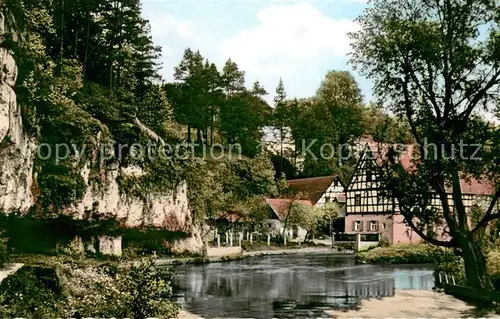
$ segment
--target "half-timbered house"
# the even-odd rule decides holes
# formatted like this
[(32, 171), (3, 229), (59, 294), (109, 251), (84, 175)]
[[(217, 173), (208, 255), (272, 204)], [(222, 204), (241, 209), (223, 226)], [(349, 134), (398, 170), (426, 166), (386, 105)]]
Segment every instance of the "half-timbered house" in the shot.
[[(365, 144), (362, 150), (354, 172), (346, 188), (345, 233), (360, 233), (364, 234), (377, 233), (385, 240), (390, 243), (409, 243), (421, 241), (420, 237), (404, 223), (404, 217), (400, 214), (397, 200), (383, 196), (378, 167), (381, 159), (387, 152), (388, 146), (364, 139)], [(486, 200), (494, 191), (493, 185), (486, 181), (468, 180), (470, 181), (461, 180), (461, 187), (465, 206), (467, 210), (474, 205)], [(400, 164), (407, 170), (411, 167), (413, 145), (407, 145), (405, 150), (399, 157)], [(441, 208), (437, 194), (430, 204), (437, 209)], [(449, 207), (453, 207), (451, 188), (448, 194)]]
[(344, 186), (338, 177), (333, 175), (319, 177), (288, 180), (289, 193), (282, 198), (276, 199), (265, 199), (271, 210), (270, 218), (264, 222), (265, 231), (277, 234), (284, 233), (288, 235), (289, 239), (296, 239), (303, 240), (307, 232), (303, 229), (296, 225), (291, 224), (287, 225), (285, 221), (291, 206), (295, 204), (301, 204), (312, 207), (316, 206), (321, 206), (327, 203), (337, 203), (342, 206), (341, 215), (335, 222), (333, 226), (336, 231), (343, 231), (344, 227), (344, 215), (345, 199)]

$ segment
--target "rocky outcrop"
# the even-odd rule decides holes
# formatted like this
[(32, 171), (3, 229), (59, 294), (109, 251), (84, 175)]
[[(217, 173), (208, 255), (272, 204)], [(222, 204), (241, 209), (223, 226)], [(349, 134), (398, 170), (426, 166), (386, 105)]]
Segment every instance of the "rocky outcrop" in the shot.
[[(186, 184), (182, 183), (172, 190), (167, 190), (150, 194), (142, 198), (134, 197), (119, 187), (118, 177), (142, 174), (142, 170), (134, 167), (121, 168), (117, 165), (103, 169), (100, 183), (94, 183), (89, 180), (90, 170), (87, 164), (81, 172), (87, 186), (82, 200), (65, 209), (66, 213), (71, 214), (77, 218), (83, 218), (90, 211), (118, 219), (127, 227), (150, 226), (167, 230), (185, 232), (190, 236), (178, 242), (172, 243), (173, 250), (184, 251), (184, 250), (199, 251), (202, 246), (200, 237), (192, 222), (191, 213), (188, 207)], [(7, 213), (27, 212), (35, 203), (36, 199), (33, 193), (33, 170), (37, 147), (36, 140), (24, 133), (21, 111), (16, 99), (15, 86), (17, 78), (17, 68), (15, 60), (11, 53), (0, 46), (0, 211)], [(120, 241), (103, 236), (98, 245), (114, 254), (119, 254), (117, 248)], [(0, 38), (5, 32), (4, 16), (0, 11)], [(148, 131), (150, 135), (155, 134), (140, 123), (142, 130)]]
[[(17, 77), (17, 67), (13, 56), (4, 48), (0, 46), (0, 210), (5, 212), (14, 211), (26, 212), (34, 203), (34, 198), (31, 191), (31, 187), (33, 182), (33, 165), (36, 146), (35, 140), (29, 137), (24, 134), (20, 107), (16, 100), (15, 85)], [(4, 16), (0, 12), (0, 35), (4, 34)]]

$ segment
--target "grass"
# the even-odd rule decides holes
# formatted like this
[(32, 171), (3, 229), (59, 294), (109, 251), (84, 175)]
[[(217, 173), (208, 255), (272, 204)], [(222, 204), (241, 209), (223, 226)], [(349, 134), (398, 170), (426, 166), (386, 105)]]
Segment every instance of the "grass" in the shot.
[(253, 241), (252, 245), (251, 243), (242, 243), (242, 247), (244, 251), (250, 252), (257, 251), (271, 251), (275, 250), (294, 249), (304, 248), (311, 247), (328, 247), (322, 244), (315, 244), (311, 242), (301, 243), (300, 245), (296, 242), (287, 242), (286, 246), (282, 243), (278, 243), (271, 241), (270, 246), (267, 245), (267, 240), (266, 242), (258, 241)]
[(433, 263), (449, 254), (454, 254), (450, 251), (447, 252), (442, 248), (423, 243), (421, 244), (400, 244), (387, 247), (378, 247), (368, 251), (360, 252), (356, 255), (356, 262), (360, 263), (383, 264), (404, 264)]

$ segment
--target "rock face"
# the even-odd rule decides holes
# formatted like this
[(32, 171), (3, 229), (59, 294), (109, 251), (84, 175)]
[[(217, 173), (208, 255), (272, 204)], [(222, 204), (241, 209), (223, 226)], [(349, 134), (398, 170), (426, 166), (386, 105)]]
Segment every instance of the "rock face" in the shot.
[[(151, 194), (144, 198), (137, 198), (127, 194), (125, 190), (120, 189), (117, 178), (123, 176), (142, 174), (142, 170), (135, 168), (122, 168), (114, 167), (108, 167), (104, 172), (102, 183), (95, 185), (89, 182), (90, 169), (86, 166), (81, 173), (87, 184), (86, 192), (82, 200), (64, 211), (82, 219), (89, 210), (108, 216), (112, 216), (124, 222), (127, 227), (147, 226), (188, 233), (191, 237), (172, 244), (172, 249), (180, 251), (188, 250), (193, 251), (199, 251), (203, 245), (198, 232), (193, 225), (187, 201), (187, 189), (185, 183), (180, 184), (176, 189), (159, 194)], [(24, 132), (20, 107), (16, 101), (15, 87), (17, 76), (17, 67), (14, 58), (8, 50), (0, 47), (0, 203), (0, 210), (6, 213), (25, 212), (35, 204), (36, 199), (32, 191), (33, 179), (33, 169), (37, 146), (35, 138), (31, 138)], [(99, 246), (113, 254), (121, 254), (121, 249), (116, 248), (121, 245), (121, 240), (104, 237), (99, 239)], [(5, 33), (4, 15), (0, 11), (0, 36)]]
[[(14, 90), (17, 77), (17, 67), (13, 56), (5, 49), (0, 47), (0, 164), (0, 209), (6, 212), (13, 211), (26, 212), (34, 203), (34, 198), (31, 192), (31, 188), (33, 181), (33, 164), (36, 147), (35, 140), (30, 138), (23, 133), (23, 128), (20, 108), (16, 101), (16, 94)], [(4, 33), (4, 16), (0, 12), (0, 35)]]

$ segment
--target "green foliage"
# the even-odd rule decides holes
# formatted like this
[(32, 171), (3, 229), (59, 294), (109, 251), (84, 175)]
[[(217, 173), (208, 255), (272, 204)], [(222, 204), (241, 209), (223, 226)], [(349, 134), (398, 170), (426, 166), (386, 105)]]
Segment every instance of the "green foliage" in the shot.
[(457, 285), (463, 285), (466, 283), (463, 268), (463, 263), (461, 259), (456, 256), (450, 255), (449, 258), (443, 259), (438, 262), (434, 271), (434, 275), (436, 284), (439, 283), (439, 274), (441, 274), (441, 280), (445, 281), (445, 274), (449, 276), (449, 280), (452, 281), (451, 276), (453, 276)]
[(13, 275), (3, 280), (0, 285), (0, 316), (6, 318), (20, 317), (31, 318), (50, 318), (57, 317), (63, 310), (59, 302), (62, 297), (62, 289), (60, 285), (55, 268), (42, 267), (24, 266)]
[[(365, 129), (362, 120), (362, 98), (359, 87), (350, 73), (342, 71), (329, 71), (317, 92), (316, 96), (306, 99), (297, 99), (282, 103), (275, 109), (275, 122), (281, 125), (290, 127), (296, 143), (296, 148), (305, 157), (304, 170), (301, 175), (305, 177), (329, 175), (333, 174), (342, 175), (344, 170), (355, 165), (352, 155), (349, 162), (344, 159), (340, 164), (341, 155), (348, 156), (339, 153), (339, 146), (352, 140), (364, 133)], [(321, 147), (326, 144), (332, 145), (333, 149), (329, 147)], [(347, 148), (341, 151), (347, 152)], [(343, 174), (348, 176), (349, 172)]]
[(149, 89), (145, 97), (139, 107), (138, 113), (138, 117), (141, 121), (143, 123), (156, 132), (164, 136), (167, 131), (168, 127), (167, 128), (168, 122), (172, 121), (173, 113), (172, 107), (168, 102), (164, 91), (159, 85), (152, 85)]
[(172, 295), (171, 280), (171, 273), (165, 268), (159, 267), (155, 264), (155, 260), (150, 258), (142, 258), (138, 265), (132, 265), (126, 268), (119, 274), (118, 279), (120, 290), (124, 292), (128, 295), (126, 301), (125, 307), (129, 310), (133, 318), (143, 319), (152, 317), (161, 318), (171, 318), (177, 315), (179, 307), (167, 300)]
[(86, 186), (82, 176), (75, 170), (63, 165), (55, 165), (50, 162), (42, 166), (37, 179), (38, 186), (40, 190), (39, 198), (37, 204), (41, 206), (41, 209), (48, 209), (52, 211), (54, 206), (57, 208), (61, 208), (71, 204), (82, 198), (86, 190)]
[(0, 229), (0, 269), (3, 268), (6, 262), (9, 261), (10, 258), (7, 245), (7, 238), (4, 237), (4, 231)]
[[(480, 113), (494, 113), (499, 100), (500, 76), (500, 38), (497, 1), (492, 0), (470, 2), (463, 0), (453, 0), (433, 3), (424, 1), (380, 0), (375, 2), (356, 20), (361, 27), (359, 31), (351, 34), (353, 51), (351, 61), (364, 75), (373, 80), (375, 93), (383, 106), (404, 117), (410, 126), (413, 139), (419, 144), (419, 159), (412, 174), (408, 174), (398, 163), (387, 163), (382, 186), (390, 190), (390, 196), (398, 200), (400, 209), (406, 220), (418, 229), (421, 237), (427, 241), (437, 245), (460, 248), (464, 259), (468, 285), (475, 288), (488, 288), (492, 285), (487, 277), (484, 253), (475, 239), (478, 232), (486, 227), (495, 216), (492, 212), (499, 198), (498, 163), (494, 147), (483, 147), (471, 158), (472, 154), (478, 150), (470, 145), (494, 145), (499, 127), (487, 123)], [(489, 216), (476, 225), (469, 226), (460, 180), (470, 178), (489, 179), (494, 185), (493, 195), (483, 216)], [(450, 240), (444, 241), (437, 237), (434, 231), (436, 222), (442, 224), (443, 228), (449, 230)], [(415, 213), (413, 207), (429, 207), (432, 195), (441, 198), (440, 209), (423, 209)], [(446, 193), (451, 191), (454, 205), (450, 210)], [(436, 150), (425, 149), (424, 145), (436, 145)], [(456, 148), (462, 144), (460, 153)]]
[(69, 249), (68, 254), (56, 258), (46, 259), (44, 264), (33, 266), (24, 266), (13, 275), (4, 280), (0, 286), (0, 316), (5, 317), (33, 317), (38, 318), (61, 317), (93, 317), (172, 318), (177, 315), (179, 307), (168, 300), (172, 293), (170, 285), (171, 275), (166, 269), (157, 267), (155, 257), (141, 259), (138, 263), (122, 266), (112, 262), (100, 263), (85, 259), (83, 255)]
[(374, 104), (368, 104), (363, 110), (363, 123), (365, 127), (365, 134), (371, 135), (375, 141), (385, 143), (397, 143), (408, 144), (412, 143), (412, 138), (408, 122), (404, 118), (398, 117), (394, 117), (390, 115), (382, 108)]
[(270, 160), (263, 153), (252, 159), (247, 159), (215, 161), (196, 161), (193, 169), (187, 172), (188, 196), (190, 208), (197, 220), (201, 221), (205, 218), (215, 218), (219, 213), (234, 212), (246, 217), (263, 218), (266, 213), (263, 196), (277, 196), (277, 190), (274, 179), (274, 172)]
[(292, 202), (287, 218), (287, 223), (290, 224), (299, 226), (307, 231), (306, 239), (310, 239), (320, 228), (324, 228), (324, 224), (329, 225), (330, 221), (336, 219), (340, 212), (340, 206), (335, 203), (327, 203), (321, 206), (310, 207), (299, 202)]
[(363, 262), (375, 264), (392, 264), (433, 263), (453, 259), (455, 255), (453, 251), (447, 250), (427, 244), (400, 244), (387, 247), (378, 247), (368, 251), (360, 252), (356, 255), (356, 262)]

